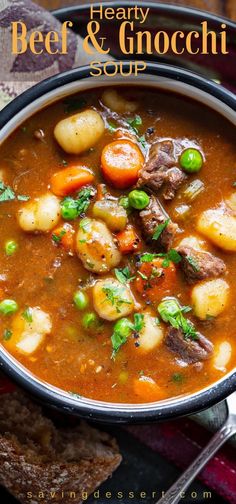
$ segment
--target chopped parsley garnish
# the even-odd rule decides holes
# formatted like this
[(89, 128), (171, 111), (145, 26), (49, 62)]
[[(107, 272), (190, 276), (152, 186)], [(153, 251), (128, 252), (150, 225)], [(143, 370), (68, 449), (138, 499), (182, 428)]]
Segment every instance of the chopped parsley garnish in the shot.
[(127, 119), (126, 123), (129, 130), (136, 135), (137, 139), (137, 140), (142, 146), (145, 150), (147, 147), (147, 143), (144, 135), (139, 136), (139, 126), (143, 125), (142, 124), (142, 118), (138, 115), (137, 115), (133, 118)]
[(16, 196), (14, 191), (8, 186), (7, 186), (2, 182), (0, 182), (0, 202), (8, 201), (13, 200), (14, 200)]
[(27, 201), (31, 198), (29, 196), (23, 195), (18, 195), (17, 197), (18, 201)]
[(107, 299), (111, 304), (113, 307), (114, 305), (118, 314), (122, 311), (120, 309), (121, 305), (126, 304), (131, 304), (131, 302), (126, 299), (122, 297), (125, 293), (125, 289), (121, 286), (116, 286), (112, 284), (108, 285), (102, 289), (105, 294)]
[(22, 314), (22, 316), (24, 319), (26, 321), (30, 323), (33, 321), (32, 310), (32, 308), (28, 307), (27, 307)]
[(187, 320), (184, 316), (183, 313), (190, 311), (189, 307), (181, 307), (175, 298), (165, 298), (158, 306), (158, 311), (163, 321), (169, 323), (173, 328), (180, 329), (183, 333), (185, 338), (197, 339), (198, 338), (196, 329), (195, 328), (191, 321)]
[(140, 277), (144, 280), (148, 280), (148, 279), (147, 275), (142, 272), (140, 270), (137, 272)]
[(194, 257), (190, 256), (187, 256), (186, 259), (191, 266), (195, 272), (199, 272), (200, 271), (200, 267), (197, 261)]
[(74, 220), (86, 212), (90, 204), (90, 202), (95, 193), (94, 187), (85, 187), (80, 191), (75, 199), (69, 196), (68, 196), (61, 201), (62, 215), (64, 219)]
[(184, 378), (182, 374), (178, 372), (174, 373), (173, 373), (172, 377), (172, 381), (175, 383), (182, 383)]
[(135, 338), (137, 338), (139, 332), (143, 329), (144, 325), (144, 315), (137, 312), (134, 316), (134, 324), (127, 318), (123, 318), (117, 321), (114, 327), (113, 333), (111, 337), (112, 349), (112, 354), (111, 358), (114, 359), (117, 353), (120, 349), (127, 341), (128, 337), (133, 333)]
[(117, 125), (111, 121), (107, 121), (108, 127), (110, 132), (113, 132), (117, 130)]
[(13, 334), (11, 330), (7, 329), (5, 329), (3, 333), (3, 337), (4, 341), (6, 341), (10, 340), (10, 339), (12, 335)]
[(12, 201), (13, 200), (17, 199), (20, 201), (26, 201), (30, 199), (28, 196), (23, 195), (19, 195), (17, 196), (11, 187), (6, 185), (1, 181), (0, 182), (0, 202)]
[(64, 100), (65, 107), (64, 110), (65, 113), (71, 113), (81, 109), (82, 108), (86, 105), (86, 101), (84, 98), (80, 97), (81, 98), (71, 97), (73, 98), (68, 98)]
[(236, 181), (234, 182), (233, 182), (232, 186), (235, 187), (236, 187)]
[(117, 279), (120, 283), (125, 284), (129, 282), (130, 282), (135, 279), (135, 276), (132, 276), (130, 270), (128, 266), (122, 269), (114, 269), (115, 275)]
[(52, 240), (56, 243), (60, 243), (61, 240), (66, 233), (66, 230), (64, 229), (63, 228), (57, 236), (54, 232), (52, 235)]
[(167, 268), (170, 264), (170, 262), (177, 264), (182, 260), (181, 256), (175, 249), (171, 249), (169, 252), (165, 253), (156, 253), (158, 254), (147, 253), (143, 254), (140, 259), (140, 262), (145, 263), (151, 262), (156, 258), (163, 258), (163, 260), (162, 267)]
[(158, 225), (152, 237), (153, 240), (158, 240), (162, 233), (166, 228), (168, 225), (170, 221), (170, 218), (166, 219), (166, 221)]
[(131, 210), (131, 208), (129, 204), (129, 198), (127, 196), (123, 196), (119, 199), (119, 203), (124, 209), (132, 211)]
[(129, 123), (130, 128), (132, 128), (135, 133), (135, 134), (139, 134), (139, 130), (138, 129), (142, 124), (142, 120), (141, 116), (137, 115), (135, 117), (131, 119), (127, 119), (128, 125)]
[(144, 325), (144, 315), (140, 313), (135, 313), (134, 316), (134, 330), (135, 332), (139, 332), (143, 329)]
[(84, 218), (80, 221), (79, 226), (83, 231), (84, 233), (88, 231), (89, 231), (90, 225), (91, 222), (89, 218)]
[(66, 160), (62, 159), (61, 164), (61, 165), (65, 167), (68, 166), (68, 162)]

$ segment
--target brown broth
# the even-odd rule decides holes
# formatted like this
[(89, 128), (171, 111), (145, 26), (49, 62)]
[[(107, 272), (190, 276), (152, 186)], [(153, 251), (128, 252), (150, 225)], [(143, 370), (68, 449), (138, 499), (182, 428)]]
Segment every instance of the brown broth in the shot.
[[(82, 265), (76, 254), (72, 257), (52, 241), (50, 233), (42, 235), (25, 234), (19, 227), (16, 216), (22, 202), (12, 201), (0, 204), (0, 261), (1, 265), (0, 286), (1, 298), (14, 298), (22, 311), (28, 306), (38, 306), (50, 314), (53, 326), (52, 332), (37, 351), (30, 358), (14, 351), (14, 356), (27, 368), (41, 379), (62, 389), (91, 398), (111, 402), (134, 403), (146, 402), (134, 393), (133, 380), (143, 374), (155, 380), (162, 390), (161, 399), (194, 392), (209, 385), (223, 376), (224, 372), (213, 368), (212, 359), (203, 362), (200, 370), (191, 364), (182, 368), (175, 354), (171, 353), (163, 343), (158, 348), (147, 354), (140, 354), (132, 336), (120, 350), (115, 360), (111, 360), (111, 336), (114, 323), (104, 321), (99, 331), (88, 332), (81, 326), (81, 313), (73, 306), (73, 294), (79, 288), (81, 280), (86, 281), (91, 275)], [(123, 88), (122, 93), (135, 96), (140, 105), (137, 113), (143, 118), (139, 134), (144, 134), (148, 127), (155, 126), (159, 137), (186, 140), (186, 146), (197, 142), (207, 159), (200, 173), (194, 178), (200, 178), (205, 183), (205, 190), (193, 202), (187, 219), (178, 222), (183, 232), (181, 238), (193, 233), (197, 217), (203, 210), (216, 206), (232, 192), (236, 163), (235, 131), (230, 123), (204, 106), (178, 96), (150, 90)], [(107, 130), (93, 150), (80, 156), (68, 155), (60, 149), (53, 137), (53, 130), (57, 122), (65, 116), (65, 104), (61, 101), (37, 113), (11, 135), (0, 149), (0, 170), (4, 171), (4, 181), (19, 194), (25, 194), (33, 198), (47, 192), (51, 176), (63, 166), (62, 161), (85, 164), (96, 173), (97, 181), (102, 181), (100, 166), (101, 151), (105, 145), (113, 140), (114, 133)], [(224, 260), (227, 266), (226, 278), (230, 288), (230, 303), (223, 313), (212, 321), (200, 322), (193, 315), (189, 316), (199, 330), (216, 345), (227, 339), (233, 349), (232, 356), (227, 368), (227, 372), (235, 367), (236, 294), (234, 286), (236, 271), (236, 254), (228, 254), (209, 244), (209, 250)], [(189, 305), (191, 288), (186, 283), (182, 273), (177, 271), (177, 287), (171, 294), (178, 297), (181, 303)], [(107, 114), (99, 101), (102, 91), (97, 89), (83, 93), (87, 103), (86, 107), (92, 107)], [(170, 216), (176, 221), (175, 207), (184, 202), (183, 192), (181, 188), (176, 198), (165, 206)], [(18, 251), (8, 258), (4, 251), (4, 243), (13, 238), (19, 245)], [(0, 317), (1, 333), (11, 326), (12, 317)], [(45, 132), (44, 142), (37, 141), (32, 134), (39, 128)], [(181, 373), (182, 379), (178, 381), (173, 379), (174, 373)], [(144, 305), (143, 299), (133, 289), (136, 299)], [(124, 256), (121, 266), (125, 266), (129, 260), (129, 256)], [(117, 195), (126, 191), (119, 192), (109, 187), (110, 193)], [(78, 221), (73, 221), (73, 227), (78, 230)], [(143, 243), (143, 251), (150, 249)], [(94, 308), (90, 297), (90, 311)], [(151, 310), (156, 315), (155, 305)], [(137, 224), (137, 233), (141, 233)]]

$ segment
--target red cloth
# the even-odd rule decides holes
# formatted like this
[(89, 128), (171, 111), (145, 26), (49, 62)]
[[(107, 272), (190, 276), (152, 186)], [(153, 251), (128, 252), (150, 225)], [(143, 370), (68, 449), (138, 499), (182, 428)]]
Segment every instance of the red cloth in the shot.
[[(182, 469), (186, 468), (192, 462), (199, 452), (206, 444), (212, 435), (203, 428), (191, 420), (187, 418), (153, 425), (139, 426), (129, 426), (125, 428), (140, 441), (153, 450), (159, 453)], [(236, 504), (236, 463), (235, 450), (226, 444), (210, 461), (199, 475), (199, 479), (206, 485), (232, 504)]]

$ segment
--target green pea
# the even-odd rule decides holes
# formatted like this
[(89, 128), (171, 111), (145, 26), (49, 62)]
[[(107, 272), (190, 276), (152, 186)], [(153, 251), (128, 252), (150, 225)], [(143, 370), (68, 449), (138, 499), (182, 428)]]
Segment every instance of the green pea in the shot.
[(14, 313), (18, 310), (18, 306), (16, 302), (14, 300), (8, 299), (6, 299), (0, 302), (0, 313), (4, 315), (10, 315)]
[(118, 320), (114, 326), (114, 333), (115, 333), (124, 338), (128, 338), (132, 332), (133, 326), (129, 319), (125, 318), (121, 318), (123, 319)]
[(89, 301), (87, 294), (86, 294), (82, 291), (76, 291), (74, 295), (73, 300), (75, 305), (78, 310), (83, 310), (86, 308), (87, 308)]
[(130, 206), (136, 209), (141, 210), (148, 206), (150, 199), (147, 193), (141, 190), (134, 190), (130, 192), (128, 197)]
[(18, 247), (17, 241), (16, 243), (14, 240), (10, 240), (5, 243), (5, 251), (7, 255), (8, 256), (9, 256), (13, 255), (16, 251)]
[(188, 173), (195, 173), (199, 171), (202, 167), (203, 163), (202, 153), (198, 150), (193, 148), (189, 148), (185, 150), (184, 150), (180, 158), (180, 164), (183, 169)]
[(97, 326), (98, 324), (98, 319), (97, 315), (93, 312), (89, 312), (85, 314), (82, 319), (82, 324), (85, 329), (91, 329)]
[(77, 218), (78, 217), (78, 213), (77, 202), (72, 198), (68, 197), (63, 200), (61, 204), (61, 214), (64, 220), (73, 220)]

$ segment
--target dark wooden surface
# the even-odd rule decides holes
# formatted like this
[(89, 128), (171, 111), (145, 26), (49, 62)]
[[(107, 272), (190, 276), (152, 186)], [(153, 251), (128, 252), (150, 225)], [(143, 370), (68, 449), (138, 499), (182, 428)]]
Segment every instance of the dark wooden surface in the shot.
[[(172, 3), (178, 5), (186, 5), (190, 7), (195, 7), (204, 10), (216, 13), (230, 18), (236, 21), (236, 0), (160, 0), (164, 3)], [(56, 8), (85, 3), (89, 4), (94, 2), (91, 0), (33, 0), (37, 3), (49, 9), (56, 9)], [(103, 0), (104, 4), (107, 0)]]

